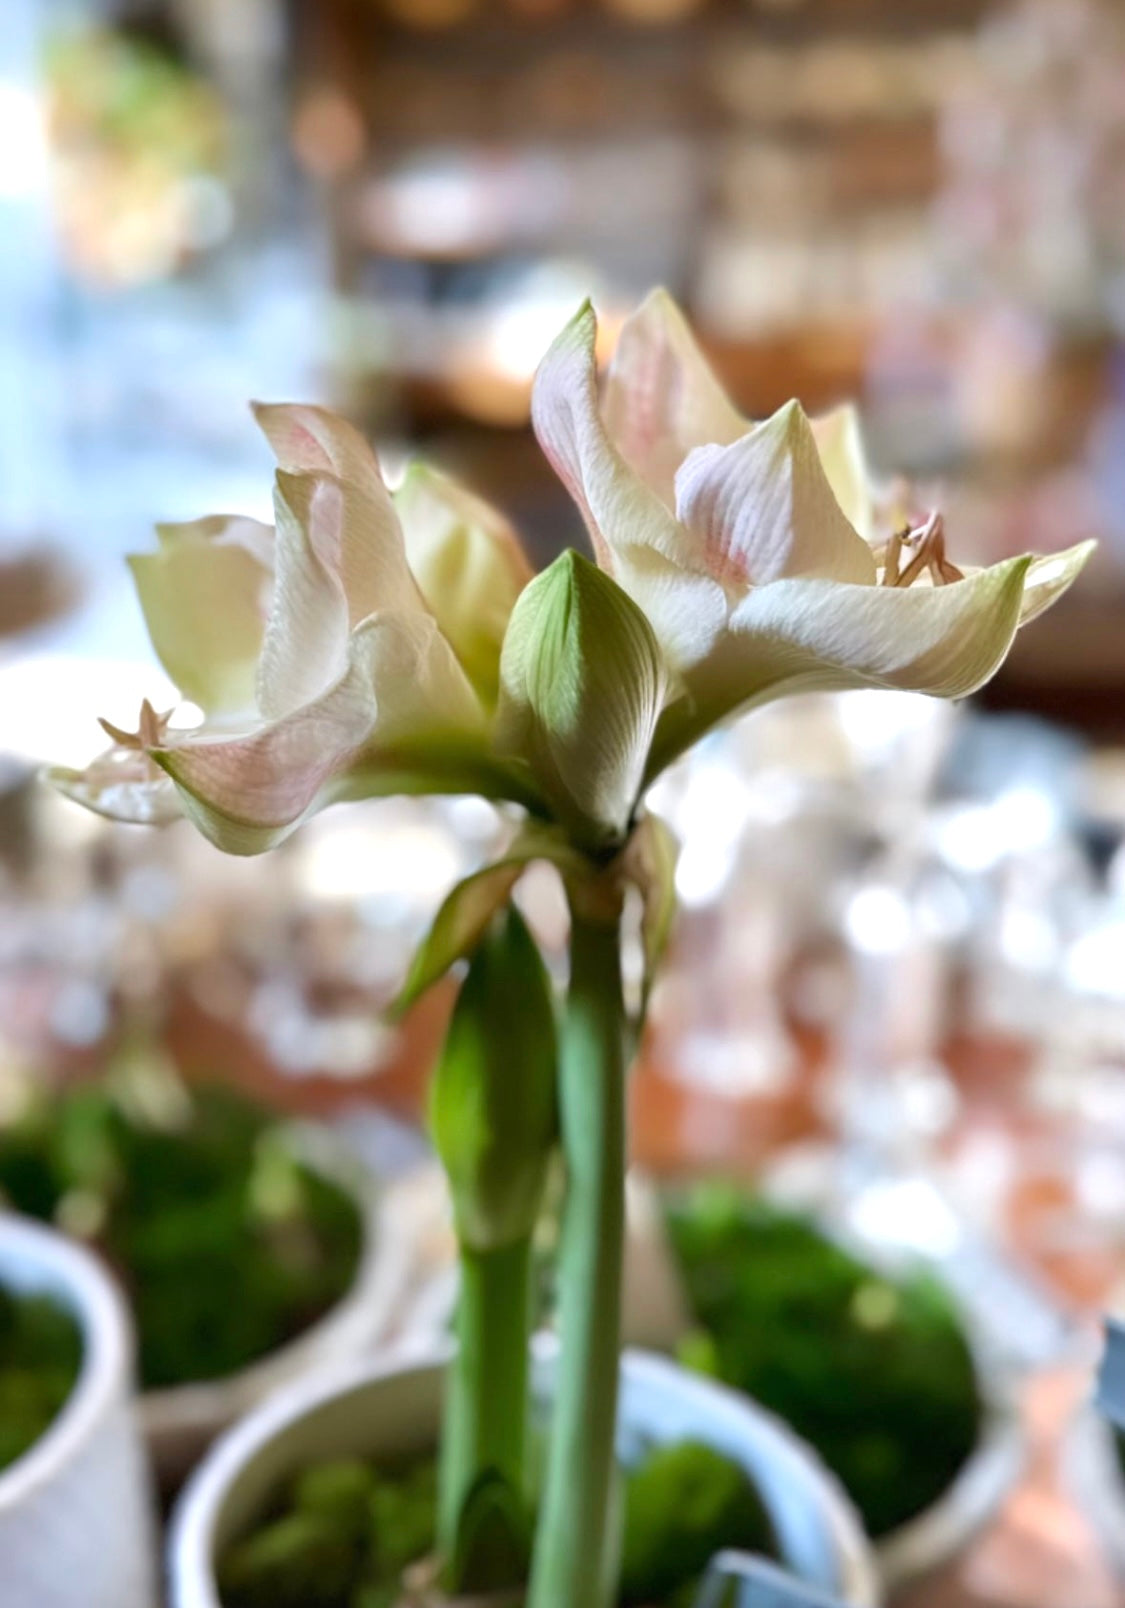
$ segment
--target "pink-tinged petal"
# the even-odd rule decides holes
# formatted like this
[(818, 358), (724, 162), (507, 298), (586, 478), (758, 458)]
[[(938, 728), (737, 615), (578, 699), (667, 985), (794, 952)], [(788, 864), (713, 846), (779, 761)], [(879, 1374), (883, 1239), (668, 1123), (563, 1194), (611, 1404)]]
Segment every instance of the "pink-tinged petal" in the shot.
[(155, 552), (131, 556), (129, 561), (152, 642), (164, 668), (182, 693), (209, 715), (229, 715), (254, 709), (257, 663), (263, 639), (273, 576), (273, 530), (255, 521), (236, 517), (217, 516), (183, 524), (158, 526), (159, 547)]
[(845, 517), (829, 485), (807, 417), (797, 403), (791, 402), (732, 445), (698, 447), (686, 460), (676, 477), (677, 513), (696, 543), (697, 566), (734, 594), (787, 577), (822, 577), (844, 582), (873, 585), (877, 574), (870, 548)]
[(587, 302), (555, 340), (539, 367), (533, 387), (532, 422), (541, 447), (583, 514), (600, 567), (615, 575), (618, 553), (630, 546), (652, 548), (673, 560), (691, 559), (683, 531), (656, 491), (631, 469), (609, 439), (598, 405), (596, 358), (596, 317)]
[(728, 444), (742, 437), (750, 426), (731, 403), (699, 347), (680, 309), (665, 290), (654, 290), (624, 324), (619, 336), (606, 384), (602, 413), (609, 436), (628, 463), (671, 509), (676, 472), (691, 449), (708, 444)]
[(291, 474), (325, 474), (367, 485), (373, 490), (383, 485), (376, 455), (363, 434), (345, 419), (327, 409), (307, 404), (275, 404), (253, 403), (252, 410), (276, 457), (280, 468)]
[(353, 625), (380, 609), (422, 607), (421, 600), (406, 558), (403, 539), (393, 501), (384, 483), (376, 456), (361, 433), (339, 416), (318, 407), (255, 404), (254, 413), (278, 459), (282, 473), (292, 478), (309, 477), (318, 482), (336, 481), (342, 491), (341, 501), (329, 519), (327, 501), (321, 523), (313, 538), (323, 563), (338, 575), (348, 601), (349, 619)]
[(875, 534), (872, 501), (872, 480), (863, 443), (858, 410), (849, 402), (809, 421), (827, 479), (844, 515), (865, 541), (872, 542)]
[(174, 784), (143, 752), (116, 745), (100, 756), (82, 771), (55, 766), (46, 772), (47, 780), (65, 796), (98, 814), (120, 822), (142, 825), (166, 825), (183, 814)]
[(334, 686), (310, 704), (260, 729), (237, 737), (203, 732), (153, 751), (152, 758), (168, 773), (180, 791), (183, 810), (218, 847), (233, 853), (259, 853), (287, 836), (310, 813), (351, 792), (379, 793), (379, 767), (386, 767), (398, 783), (408, 770), (424, 762), (426, 746), (456, 740), (467, 748), (484, 743), (481, 711), (448, 646), (430, 617), (387, 614), (368, 619), (350, 639), (347, 668)]

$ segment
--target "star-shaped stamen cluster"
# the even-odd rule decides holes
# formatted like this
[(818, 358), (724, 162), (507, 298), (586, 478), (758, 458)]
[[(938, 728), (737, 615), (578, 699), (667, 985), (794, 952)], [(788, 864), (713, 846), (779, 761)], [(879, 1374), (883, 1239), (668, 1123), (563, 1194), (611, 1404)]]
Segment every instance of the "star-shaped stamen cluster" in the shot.
[(883, 570), (881, 585), (901, 588), (910, 586), (924, 571), (928, 571), (934, 586), (940, 586), (963, 580), (965, 574), (946, 557), (944, 519), (940, 512), (932, 510), (923, 522), (916, 525), (906, 524), (892, 535), (887, 542), (882, 555)]
[(146, 769), (154, 780), (159, 777), (160, 771), (149, 755), (149, 750), (163, 745), (174, 710), (170, 709), (162, 713), (156, 712), (148, 698), (142, 701), (136, 732), (128, 732), (99, 716), (99, 724), (118, 748), (138, 753), (144, 756)]

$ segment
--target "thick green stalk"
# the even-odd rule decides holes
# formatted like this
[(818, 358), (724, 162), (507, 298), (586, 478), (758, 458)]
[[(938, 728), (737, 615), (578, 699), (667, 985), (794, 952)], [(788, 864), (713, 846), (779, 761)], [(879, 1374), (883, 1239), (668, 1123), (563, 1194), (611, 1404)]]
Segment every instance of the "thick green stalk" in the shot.
[(560, 1351), (548, 1458), (527, 1608), (608, 1608), (616, 1582), (615, 1468), (614, 1447), (620, 1343), (620, 1315), (624, 1220), (625, 1123), (625, 1018), (621, 983), (619, 922), (590, 920), (572, 909), (571, 983), (560, 1048), (560, 1120), (567, 1171), (567, 1193), (559, 1270)]
[(526, 1495), (527, 1477), (528, 1365), (531, 1324), (531, 1239), (522, 1239), (498, 1249), (480, 1252), (461, 1248), (461, 1288), (457, 1327), (459, 1345), (450, 1369), (441, 1458), (439, 1504), (439, 1540), (443, 1557), (453, 1559), (466, 1496), (482, 1475), (491, 1471), (502, 1475), (521, 1499)]

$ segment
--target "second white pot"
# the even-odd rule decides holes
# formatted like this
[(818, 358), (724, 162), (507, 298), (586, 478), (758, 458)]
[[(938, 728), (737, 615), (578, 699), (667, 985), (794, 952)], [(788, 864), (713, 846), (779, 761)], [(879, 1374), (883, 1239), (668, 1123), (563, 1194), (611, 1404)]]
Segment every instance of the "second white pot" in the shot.
[[(222, 1608), (215, 1583), (215, 1558), (256, 1522), (284, 1482), (313, 1461), (351, 1455), (391, 1459), (432, 1449), (439, 1433), (446, 1348), (434, 1345), (416, 1359), (378, 1363), (300, 1382), (261, 1407), (220, 1439), (186, 1487), (175, 1515), (169, 1550), (171, 1608)], [(623, 1454), (635, 1445), (700, 1438), (740, 1463), (753, 1479), (772, 1520), (783, 1562), (793, 1573), (858, 1608), (875, 1608), (880, 1600), (873, 1561), (856, 1516), (839, 1487), (807, 1449), (776, 1419), (737, 1395), (691, 1375), (663, 1358), (631, 1351), (623, 1359), (619, 1426)], [(536, 1354), (535, 1392), (543, 1398), (550, 1392), (555, 1347), (548, 1345)]]

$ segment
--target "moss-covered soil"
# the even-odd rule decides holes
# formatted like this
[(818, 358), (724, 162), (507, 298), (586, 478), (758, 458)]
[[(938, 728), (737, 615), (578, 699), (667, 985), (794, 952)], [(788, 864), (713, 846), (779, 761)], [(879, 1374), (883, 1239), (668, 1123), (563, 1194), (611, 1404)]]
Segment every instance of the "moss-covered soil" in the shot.
[(145, 1389), (226, 1377), (296, 1336), (342, 1297), (353, 1281), (362, 1249), (363, 1223), (351, 1196), (297, 1160), (282, 1128), (270, 1114), (228, 1093), (210, 1089), (194, 1097), (187, 1120), (166, 1128), (129, 1113), (109, 1091), (86, 1087), (34, 1107), (0, 1133), (0, 1203), (78, 1234), (100, 1251), (122, 1280), (131, 1299), (139, 1333), (139, 1372)]
[(884, 1536), (931, 1505), (960, 1471), (977, 1443), (983, 1409), (974, 1362), (955, 1308), (943, 1286), (927, 1272), (889, 1279), (832, 1241), (808, 1219), (778, 1209), (731, 1187), (709, 1184), (672, 1198), (666, 1211), (669, 1235), (697, 1327), (681, 1346), (681, 1360), (744, 1391), (783, 1418), (816, 1449), (849, 1491), (872, 1537)]

